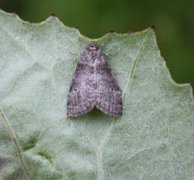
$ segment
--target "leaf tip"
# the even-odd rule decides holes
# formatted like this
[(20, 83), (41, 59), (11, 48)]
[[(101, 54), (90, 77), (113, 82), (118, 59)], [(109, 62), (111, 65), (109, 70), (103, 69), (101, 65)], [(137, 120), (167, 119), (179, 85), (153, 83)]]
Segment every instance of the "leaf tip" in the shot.
[(78, 26), (75, 26), (71, 28), (75, 28), (74, 29), (79, 31), (79, 27)]
[(150, 28), (151, 29), (155, 31), (156, 29), (155, 25), (151, 25)]
[(56, 14), (52, 12), (49, 16), (50, 17), (56, 17)]

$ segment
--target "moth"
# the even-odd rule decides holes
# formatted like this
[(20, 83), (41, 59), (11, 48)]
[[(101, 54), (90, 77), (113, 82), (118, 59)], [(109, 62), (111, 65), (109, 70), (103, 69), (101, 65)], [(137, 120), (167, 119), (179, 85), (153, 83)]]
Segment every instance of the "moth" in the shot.
[(75, 117), (86, 114), (90, 111), (95, 107), (102, 111), (102, 112), (106, 114), (114, 117), (118, 117), (122, 115), (122, 95), (121, 90), (116, 80), (111, 73), (111, 69), (105, 59), (105, 54), (101, 50), (95, 43), (90, 43), (86, 48), (82, 54), (80, 55), (80, 59), (76, 69), (70, 86), (69, 93), (67, 99), (67, 116), (71, 117)]

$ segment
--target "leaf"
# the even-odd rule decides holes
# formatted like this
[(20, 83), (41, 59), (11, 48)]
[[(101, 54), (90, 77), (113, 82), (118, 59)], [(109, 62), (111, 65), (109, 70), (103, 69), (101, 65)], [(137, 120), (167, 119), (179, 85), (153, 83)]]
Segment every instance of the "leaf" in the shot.
[[(116, 179), (145, 179), (152, 180), (161, 179), (194, 179), (194, 103), (190, 84), (178, 85), (171, 78), (169, 72), (157, 46), (154, 31), (149, 28), (140, 32), (129, 34), (123, 34), (111, 33), (99, 39), (90, 39), (81, 35), (78, 30), (64, 26), (56, 17), (49, 17), (46, 21), (39, 24), (32, 24), (23, 21), (15, 15), (0, 11), (0, 110), (0, 179), (14, 179), (18, 180), (29, 179), (45, 180), (78, 179), (96, 179), (101, 180)], [(123, 93), (124, 110), (121, 118), (116, 119), (105, 115), (99, 111), (95, 110), (79, 118), (66, 118), (66, 101), (70, 83), (79, 58), (79, 54), (83, 51), (87, 44), (92, 41), (96, 41), (108, 56), (107, 60), (113, 70)]]

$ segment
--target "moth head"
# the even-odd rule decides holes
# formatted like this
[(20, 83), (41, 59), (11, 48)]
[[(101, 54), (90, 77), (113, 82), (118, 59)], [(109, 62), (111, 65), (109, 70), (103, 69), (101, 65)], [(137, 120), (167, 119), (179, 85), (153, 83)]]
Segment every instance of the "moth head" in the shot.
[(99, 49), (99, 47), (94, 43), (89, 44), (86, 48), (88, 50), (86, 51), (93, 52), (100, 50)]
[(97, 45), (94, 43), (90, 43), (86, 48), (84, 52), (81, 55), (80, 62), (84, 64), (87, 64), (92, 66), (97, 63), (98, 64), (102, 62), (103, 60), (104, 62), (103, 54), (98, 46), (99, 45)]

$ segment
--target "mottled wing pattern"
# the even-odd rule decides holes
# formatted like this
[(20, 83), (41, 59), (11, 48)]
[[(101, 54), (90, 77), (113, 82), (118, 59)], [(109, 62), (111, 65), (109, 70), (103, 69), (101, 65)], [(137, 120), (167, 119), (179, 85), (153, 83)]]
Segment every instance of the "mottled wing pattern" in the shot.
[(118, 117), (122, 115), (122, 102), (121, 91), (115, 79), (112, 75), (111, 70), (105, 60), (105, 56), (99, 48), (95, 43), (92, 43), (87, 46), (85, 51), (81, 54), (80, 59), (71, 84), (69, 93), (67, 101), (67, 115), (71, 117), (76, 117), (85, 114), (91, 110), (95, 106), (103, 112), (111, 116)]
[(68, 97), (67, 102), (67, 115), (70, 117), (76, 117), (85, 114), (94, 108), (94, 93), (91, 88), (91, 84), (93, 81), (90, 73), (92, 70), (90, 66), (80, 63), (78, 63), (70, 88)]
[(106, 114), (110, 115), (111, 116), (118, 117), (122, 115), (122, 100), (121, 91), (115, 79), (112, 75), (111, 70), (107, 63), (105, 62), (106, 63), (98, 64), (96, 71), (98, 77), (97, 84), (97, 88), (96, 101), (95, 103), (96, 107)]

